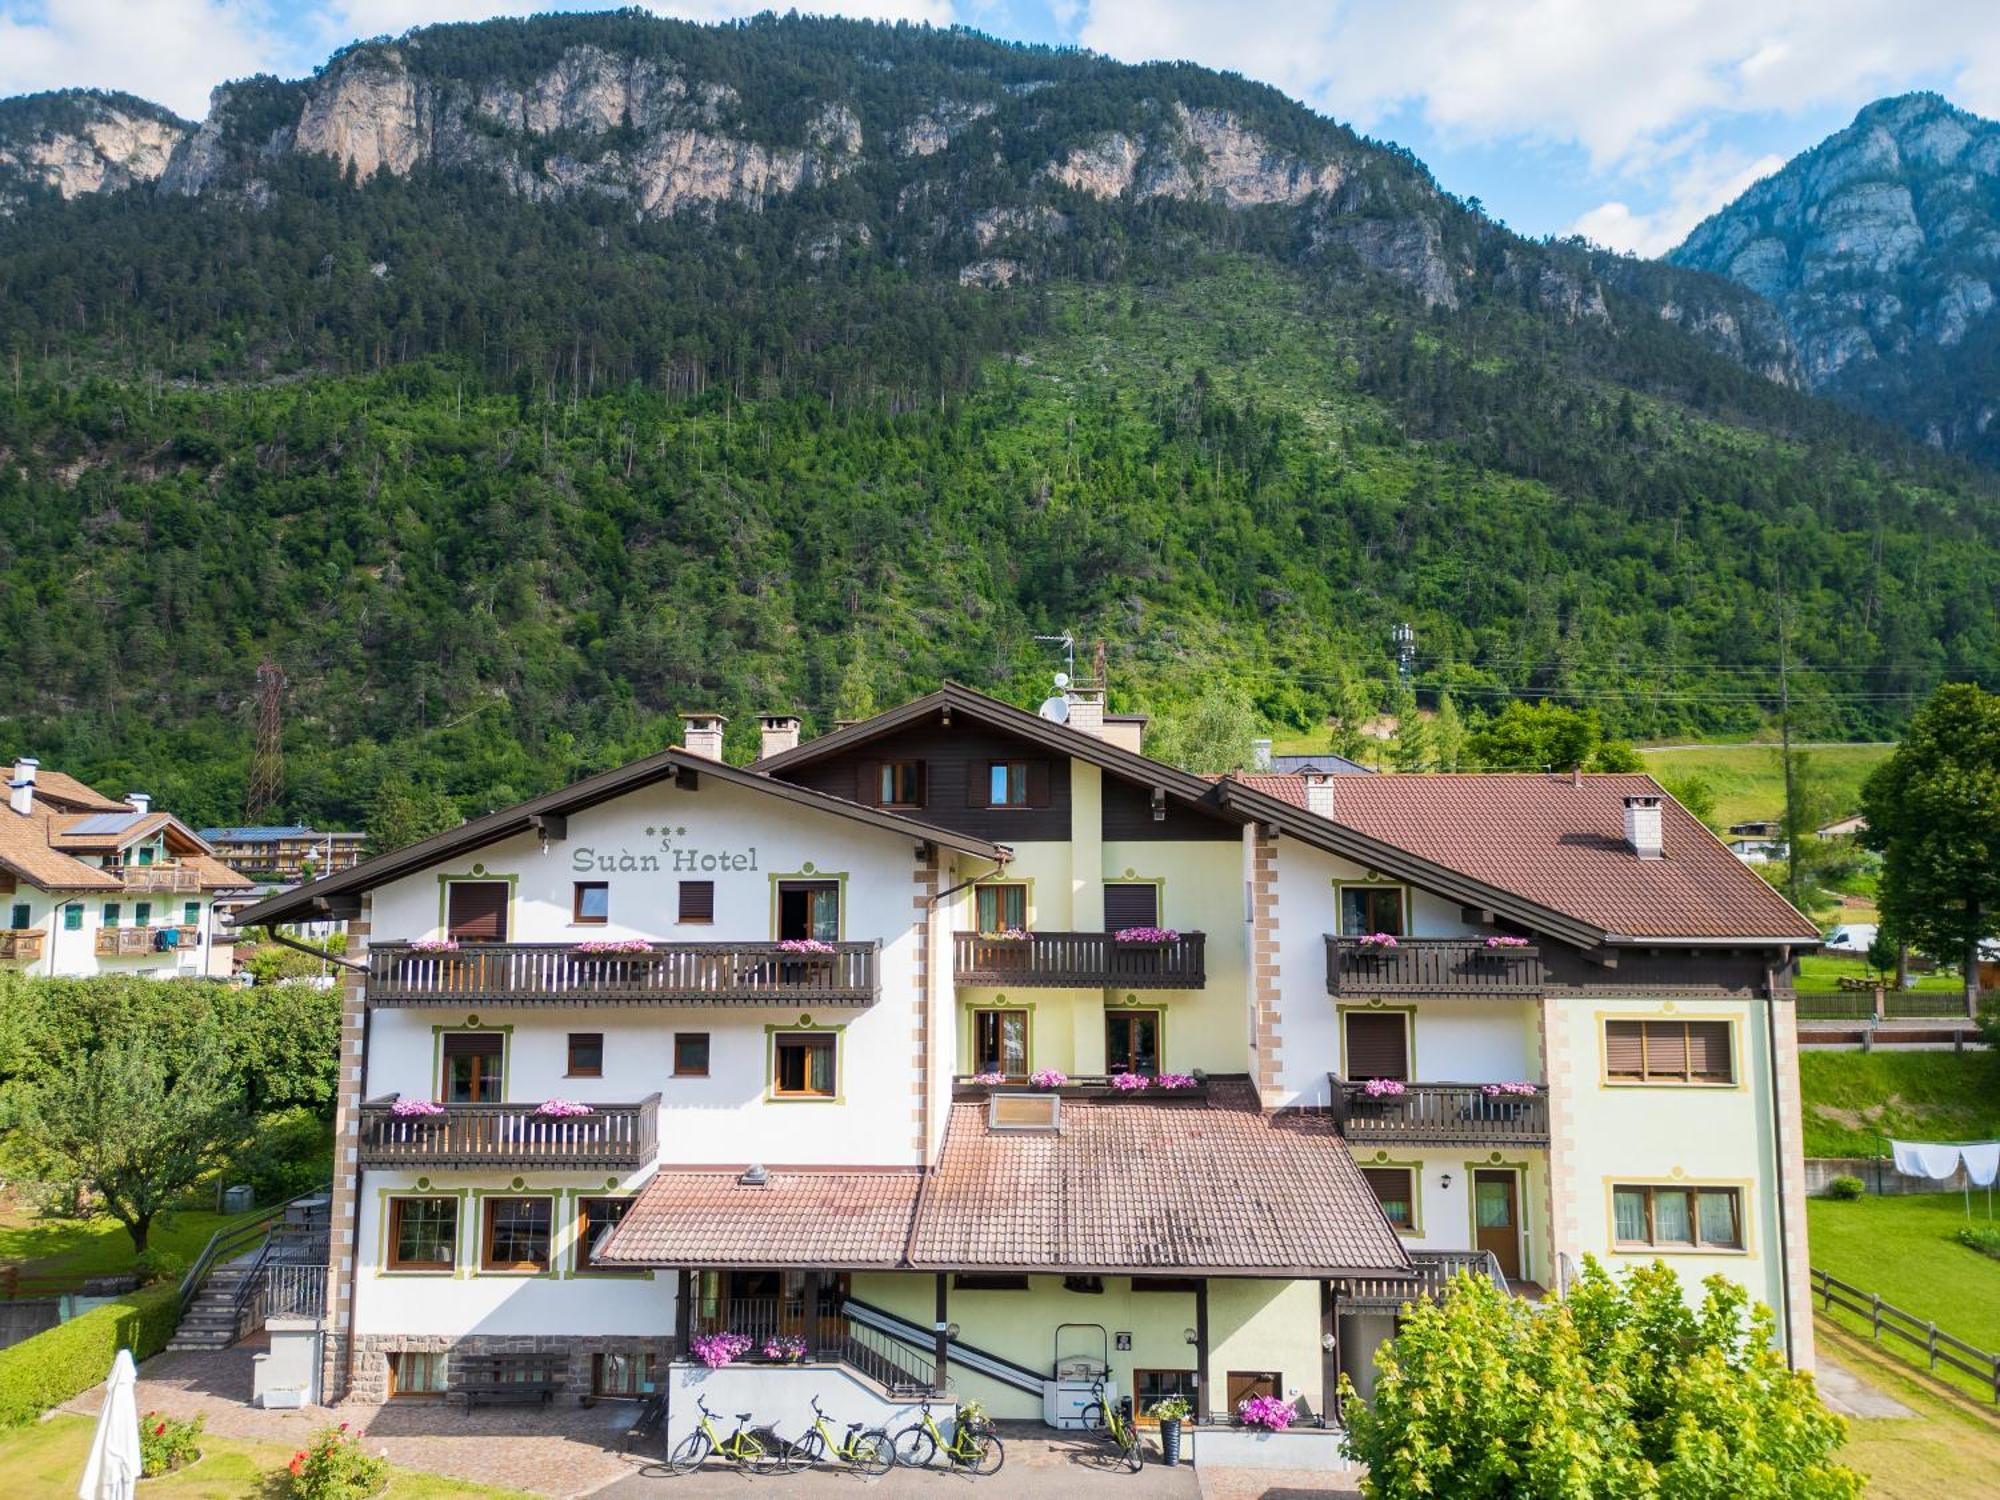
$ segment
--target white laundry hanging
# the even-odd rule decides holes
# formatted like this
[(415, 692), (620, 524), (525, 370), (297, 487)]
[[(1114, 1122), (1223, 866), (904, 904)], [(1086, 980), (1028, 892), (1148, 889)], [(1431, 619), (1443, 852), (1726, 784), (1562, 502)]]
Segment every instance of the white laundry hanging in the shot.
[(1895, 1168), (1899, 1174), (1920, 1177), (1931, 1175), (1919, 1154), (1919, 1148), (1916, 1144), (1892, 1139), (1891, 1143)]
[(1971, 1185), (1990, 1187), (2000, 1175), (2000, 1141), (1968, 1144), (1959, 1147)]

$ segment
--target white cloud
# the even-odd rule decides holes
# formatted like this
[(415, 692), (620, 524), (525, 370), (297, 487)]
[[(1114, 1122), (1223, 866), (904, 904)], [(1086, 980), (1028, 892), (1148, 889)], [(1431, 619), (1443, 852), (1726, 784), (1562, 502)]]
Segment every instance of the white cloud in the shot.
[(41, 6), (0, 0), (0, 96), (63, 87), (97, 87), (125, 90), (195, 118), (204, 113), (209, 89), (224, 79), (272, 68), (278, 54), (263, 7), (254, 0), (52, 0)]
[(1751, 184), (1783, 167), (1785, 159), (1771, 154), (1745, 164), (1735, 152), (1706, 153), (1692, 159), (1673, 182), (1666, 203), (1652, 211), (1636, 211), (1623, 201), (1607, 201), (1582, 214), (1562, 232), (1578, 234), (1604, 247), (1655, 258), (1676, 246), (1696, 224), (1740, 195)]

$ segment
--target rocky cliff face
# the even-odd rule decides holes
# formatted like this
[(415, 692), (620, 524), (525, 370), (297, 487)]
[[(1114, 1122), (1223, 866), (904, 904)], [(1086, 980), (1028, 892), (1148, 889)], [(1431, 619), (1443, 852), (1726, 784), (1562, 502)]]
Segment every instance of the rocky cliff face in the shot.
[(53, 191), (65, 199), (156, 182), (164, 173), (172, 153), (191, 132), (192, 127), (156, 106), (124, 96), (83, 91), (66, 91), (0, 102), (0, 207), (34, 189)]
[(1678, 264), (1719, 272), (1766, 297), (1784, 316), (1813, 386), (1904, 421), (1937, 445), (1981, 447), (2000, 406), (1987, 378), (2000, 337), (2000, 320), (1991, 316), (2000, 275), (2000, 125), (1957, 109), (1936, 94), (1913, 94), (1879, 101), (1860, 112), (1853, 124), (1799, 157), (1702, 224), (1669, 257)]

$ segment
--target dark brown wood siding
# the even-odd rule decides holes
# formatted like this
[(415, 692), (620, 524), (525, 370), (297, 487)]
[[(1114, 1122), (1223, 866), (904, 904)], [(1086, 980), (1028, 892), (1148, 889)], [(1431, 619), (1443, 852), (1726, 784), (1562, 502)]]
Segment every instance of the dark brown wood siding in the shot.
[(1151, 788), (1108, 773), (1103, 776), (1101, 836), (1106, 841), (1225, 841), (1241, 839), (1241, 824), (1225, 817), (1201, 811), (1171, 796), (1166, 799), (1164, 820), (1153, 819)]
[[(830, 758), (782, 770), (782, 779), (845, 798), (873, 802), (866, 774), (886, 761), (910, 759), (922, 761), (927, 805), (915, 816), (944, 828), (1003, 843), (1067, 841), (1070, 835), (1071, 797), (1070, 762), (1030, 743), (977, 725), (949, 729), (935, 721), (911, 726)], [(1030, 807), (996, 808), (984, 806), (978, 788), (984, 785), (992, 761), (1023, 760), (1030, 764)]]

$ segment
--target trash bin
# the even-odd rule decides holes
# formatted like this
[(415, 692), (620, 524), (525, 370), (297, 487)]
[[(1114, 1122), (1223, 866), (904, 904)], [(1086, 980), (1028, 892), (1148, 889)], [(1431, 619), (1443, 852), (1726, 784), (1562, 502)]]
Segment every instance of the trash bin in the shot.
[(247, 1184), (237, 1184), (225, 1189), (222, 1199), (223, 1213), (232, 1214), (246, 1212), (254, 1206), (254, 1188)]

